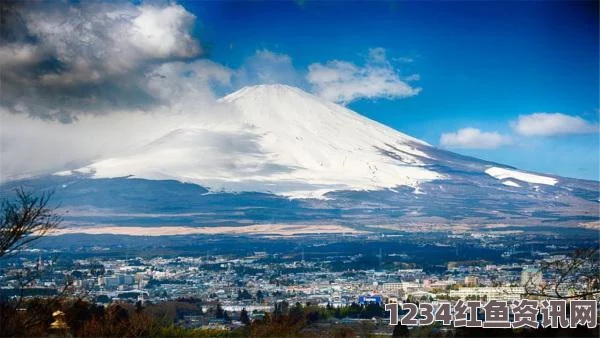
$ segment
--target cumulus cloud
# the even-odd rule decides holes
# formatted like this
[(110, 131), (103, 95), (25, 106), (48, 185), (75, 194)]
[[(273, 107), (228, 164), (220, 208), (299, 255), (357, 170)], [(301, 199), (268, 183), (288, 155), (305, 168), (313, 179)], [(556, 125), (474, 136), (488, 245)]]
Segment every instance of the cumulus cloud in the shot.
[(510, 136), (502, 135), (496, 132), (485, 132), (475, 128), (464, 128), (455, 132), (445, 133), (442, 134), (440, 140), (440, 145), (451, 148), (489, 149), (493, 149), (512, 143)]
[(572, 116), (560, 113), (536, 113), (527, 115), (520, 115), (517, 120), (511, 125), (518, 134), (526, 136), (548, 136), (572, 134), (577, 134), (596, 133), (600, 130), (598, 123), (592, 123), (578, 116)]
[(242, 66), (235, 72), (234, 83), (234, 87), (239, 87), (258, 84), (286, 84), (296, 86), (302, 86), (303, 79), (293, 65), (292, 59), (289, 55), (275, 52), (265, 49), (258, 50), (251, 56), (247, 58)]
[(214, 101), (216, 99), (211, 88), (222, 86), (229, 88), (234, 71), (222, 65), (209, 60), (200, 59), (190, 62), (170, 62), (161, 64), (145, 74), (144, 80), (142, 82), (143, 86), (149, 94), (164, 106), (176, 108), (190, 104)]
[(394, 67), (387, 57), (385, 49), (381, 48), (370, 49), (365, 63), (362, 67), (348, 61), (334, 60), (324, 64), (314, 63), (308, 67), (307, 79), (310, 84), (314, 93), (328, 100), (345, 104), (358, 99), (365, 98), (369, 99), (380, 98), (392, 99), (410, 97), (418, 94), (422, 88), (414, 87), (408, 82), (418, 80), (418, 75), (410, 75), (405, 78), (401, 77), (398, 69)]
[(140, 108), (155, 104), (156, 98), (146, 91), (146, 73), (158, 63), (196, 58), (202, 51), (200, 44), (190, 34), (196, 17), (178, 4), (155, 5), (145, 4), (91, 2), (87, 3), (60, 2), (26, 3), (7, 8), (9, 19), (3, 23), (0, 50), (0, 60), (2, 88), (1, 97), (3, 105), (12, 111), (49, 119), (56, 119), (68, 122), (81, 113), (100, 113), (119, 108), (130, 107)]

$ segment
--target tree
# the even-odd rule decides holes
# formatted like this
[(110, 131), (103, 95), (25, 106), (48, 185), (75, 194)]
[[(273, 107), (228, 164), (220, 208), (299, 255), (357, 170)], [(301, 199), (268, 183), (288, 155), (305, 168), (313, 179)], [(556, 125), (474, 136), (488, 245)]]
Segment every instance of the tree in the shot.
[[(0, 259), (17, 253), (29, 244), (57, 228), (61, 220), (54, 208), (47, 207), (52, 193), (43, 193), (38, 196), (21, 188), (16, 188), (16, 197), (3, 199), (0, 203)], [(25, 288), (33, 282), (41, 273), (39, 267), (34, 269), (25, 268), (17, 273), (17, 279), (19, 294), (15, 299), (0, 301), (0, 325), (3, 329), (3, 334), (21, 336), (25, 332), (30, 332), (52, 318), (50, 309), (57, 305), (63, 293), (68, 289), (68, 281), (59, 295), (44, 301), (40, 307), (48, 311), (29, 311), (26, 316), (19, 315), (25, 296)], [(16, 332), (12, 330), (13, 334), (7, 334), (12, 326), (19, 328)], [(36, 302), (34, 300), (27, 303), (27, 307)]]
[(62, 218), (57, 213), (55, 208), (47, 207), (52, 195), (51, 193), (43, 193), (37, 196), (19, 187), (16, 191), (16, 197), (14, 200), (6, 199), (1, 202), (0, 207), (2, 214), (0, 220), (0, 257), (12, 254), (17, 252), (31, 242), (40, 238), (58, 227)]
[(273, 313), (274, 317), (280, 317), (288, 314), (289, 307), (289, 303), (286, 301), (278, 301), (275, 305)]
[(238, 290), (238, 300), (252, 299), (252, 295), (247, 291), (249, 290), (244, 289), (242, 290)]
[(542, 276), (549, 276), (552, 280), (546, 283), (534, 282), (534, 275), (530, 276), (528, 281), (523, 281), (526, 295), (544, 298), (571, 299), (592, 299), (595, 295), (600, 293), (600, 249), (596, 248), (590, 249), (580, 249), (568, 255), (563, 259), (559, 259), (547, 261), (541, 261), (539, 270)]
[(368, 303), (367, 305), (363, 307), (361, 312), (360, 317), (363, 318), (367, 319), (375, 317), (381, 317), (384, 315), (385, 311), (383, 307), (376, 303)]
[(410, 333), (410, 332), (407, 326), (399, 323), (394, 328), (392, 335), (392, 337), (409, 337)]
[(289, 312), (290, 319), (293, 323), (297, 323), (301, 322), (304, 318), (304, 310), (302, 304), (298, 302), (296, 302)]
[(215, 317), (218, 319), (224, 319), (225, 315), (225, 312), (222, 307), (220, 303), (217, 303), (217, 306), (215, 312)]
[(264, 293), (260, 290), (259, 289), (256, 293), (256, 298), (259, 303), (263, 303), (262, 302), (264, 298)]
[(227, 311), (223, 311), (223, 320), (227, 322), (230, 322), (231, 320), (231, 319)]
[(241, 322), (246, 325), (248, 325), (251, 323), (250, 320), (247, 310), (244, 308), (243, 308), (240, 313), (240, 322)]

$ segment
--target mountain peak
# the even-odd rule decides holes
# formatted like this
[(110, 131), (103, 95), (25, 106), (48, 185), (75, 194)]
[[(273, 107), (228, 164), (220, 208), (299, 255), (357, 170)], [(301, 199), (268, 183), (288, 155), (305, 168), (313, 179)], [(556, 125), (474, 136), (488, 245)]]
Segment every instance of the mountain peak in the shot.
[[(402, 133), (387, 126), (372, 120), (345, 107), (305, 91), (300, 88), (282, 84), (264, 84), (244, 87), (220, 99), (220, 102), (232, 104), (237, 107), (243, 113), (245, 121), (253, 125), (257, 124), (270, 123), (277, 121), (282, 123), (274, 127), (280, 128), (288, 124), (314, 124), (305, 126), (310, 129), (318, 129), (328, 124), (338, 126), (336, 132), (356, 128), (364, 131), (364, 126), (370, 126), (379, 133), (388, 134), (401, 137), (403, 142), (407, 142), (429, 146), (429, 144), (421, 140)], [(265, 122), (264, 118), (273, 119)], [(345, 125), (341, 122), (349, 123)]]
[(284, 84), (276, 83), (274, 84), (267, 84), (251, 85), (243, 87), (238, 91), (246, 91), (250, 92), (255, 91), (272, 92), (286, 92), (284, 91), (292, 92), (303, 91), (300, 88)]
[(263, 84), (259, 85), (246, 86), (220, 99), (221, 102), (233, 102), (239, 100), (263, 100), (267, 99), (272, 100), (288, 100), (292, 99), (301, 100), (311, 100), (323, 103), (327, 103), (329, 102), (322, 99), (299, 88), (283, 84)]

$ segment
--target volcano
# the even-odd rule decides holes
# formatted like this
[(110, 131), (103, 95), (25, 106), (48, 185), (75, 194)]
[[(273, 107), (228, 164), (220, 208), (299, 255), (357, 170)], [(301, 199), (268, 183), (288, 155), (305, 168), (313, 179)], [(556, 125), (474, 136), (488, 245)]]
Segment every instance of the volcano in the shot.
[[(3, 191), (17, 184), (46, 189), (55, 187), (63, 200), (79, 209), (118, 212), (170, 213), (196, 215), (200, 213), (215, 214), (224, 222), (291, 221), (336, 221), (369, 220), (373, 222), (425, 221), (433, 223), (469, 222), (522, 224), (537, 223), (581, 224), (598, 221), (599, 182), (573, 179), (525, 171), (443, 150), (374, 121), (348, 109), (293, 87), (282, 85), (258, 85), (244, 88), (219, 100), (231, 113), (226, 123), (208, 125), (196, 122), (180, 126), (125, 156), (107, 157), (80, 168), (3, 185)], [(178, 222), (206, 223), (211, 217), (191, 216)]]

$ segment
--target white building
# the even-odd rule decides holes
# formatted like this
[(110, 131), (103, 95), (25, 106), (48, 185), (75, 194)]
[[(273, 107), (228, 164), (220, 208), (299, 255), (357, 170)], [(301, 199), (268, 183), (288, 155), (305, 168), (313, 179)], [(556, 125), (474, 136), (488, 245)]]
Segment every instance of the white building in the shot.
[(449, 294), (450, 297), (458, 297), (463, 300), (466, 300), (467, 297), (474, 297), (472, 296), (483, 298), (484, 296), (489, 300), (493, 299), (500, 300), (520, 300), (525, 293), (525, 287), (464, 287), (457, 290), (451, 290)]

